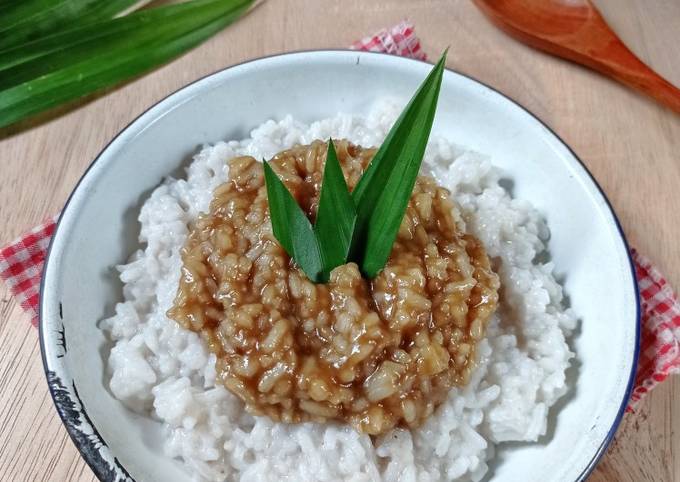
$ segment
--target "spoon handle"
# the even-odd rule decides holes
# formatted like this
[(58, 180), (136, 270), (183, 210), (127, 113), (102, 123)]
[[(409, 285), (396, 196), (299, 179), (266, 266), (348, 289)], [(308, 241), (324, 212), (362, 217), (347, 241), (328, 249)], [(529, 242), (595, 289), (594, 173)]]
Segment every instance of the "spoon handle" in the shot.
[[(510, 18), (506, 11), (501, 12), (496, 8), (498, 4), (487, 0), (472, 0), (496, 26), (524, 43), (536, 48), (586, 66), (610, 77), (627, 86), (656, 100), (676, 112), (680, 114), (680, 90), (655, 72), (630, 51), (606, 22), (594, 5), (588, 0), (583, 0), (572, 3), (557, 1), (548, 2), (549, 10), (544, 4), (538, 8), (525, 10), (521, 20)], [(553, 24), (551, 29), (544, 29), (545, 21)]]
[(680, 114), (680, 90), (651, 69), (629, 50), (617, 37), (616, 41), (619, 45), (612, 44), (610, 52), (594, 52), (591, 60), (584, 56), (583, 63), (631, 88), (652, 98)]
[(662, 77), (649, 67), (632, 52), (610, 28), (597, 10), (593, 6), (594, 14), (591, 18), (590, 25), (584, 27), (588, 34), (582, 37), (589, 40), (589, 46), (583, 45), (573, 45), (572, 48), (556, 49), (553, 53), (591, 68), (618, 81), (624, 85), (652, 98), (680, 114), (680, 90)]

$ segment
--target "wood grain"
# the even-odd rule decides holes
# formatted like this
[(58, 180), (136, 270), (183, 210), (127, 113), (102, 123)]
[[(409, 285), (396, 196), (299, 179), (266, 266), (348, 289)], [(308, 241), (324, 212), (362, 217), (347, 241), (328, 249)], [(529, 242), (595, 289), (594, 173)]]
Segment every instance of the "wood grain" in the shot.
[[(147, 107), (190, 81), (221, 68), (254, 57), (290, 50), (344, 46), (361, 36), (405, 18), (411, 19), (422, 37), (425, 50), (433, 55), (451, 45), (448, 65), (492, 85), (530, 109), (552, 127), (587, 164), (610, 197), (632, 244), (654, 259), (674, 286), (680, 286), (680, 227), (676, 211), (680, 205), (680, 116), (594, 73), (524, 47), (495, 29), (468, 0), (313, 0), (269, 0), (248, 17), (179, 60), (59, 118), (0, 141), (0, 245), (58, 211), (88, 164), (113, 136)], [(95, 479), (72, 445), (54, 409), (44, 380), (36, 331), (0, 283), (0, 481), (91, 481)], [(627, 416), (607, 454), (591, 477), (591, 481), (653, 482), (680, 482), (680, 380), (668, 380), (645, 400), (639, 413)], [(663, 0), (601, 0), (595, 2), (614, 29), (636, 54), (676, 85), (680, 85), (680, 52), (677, 48), (677, 29), (680, 24), (680, 3)]]

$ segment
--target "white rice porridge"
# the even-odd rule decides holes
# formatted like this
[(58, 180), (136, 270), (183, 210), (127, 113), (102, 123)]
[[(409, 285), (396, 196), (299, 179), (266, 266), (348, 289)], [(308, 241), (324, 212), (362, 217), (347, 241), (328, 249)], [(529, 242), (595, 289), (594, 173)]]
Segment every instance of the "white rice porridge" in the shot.
[(114, 344), (108, 362), (111, 393), (131, 409), (164, 422), (166, 455), (183, 460), (197, 481), (378, 481), (421, 482), (447, 480), (478, 481), (485, 476), (498, 443), (508, 441), (536, 442), (546, 431), (548, 410), (568, 389), (564, 376), (572, 356), (567, 341), (576, 324), (576, 316), (563, 306), (562, 289), (553, 276), (553, 264), (535, 261), (544, 250), (549, 231), (539, 213), (528, 202), (512, 198), (499, 184), (500, 173), (486, 157), (432, 136), (422, 168), (451, 191), (463, 214), (469, 231), (482, 240), (490, 258), (495, 260), (502, 286), (499, 308), (489, 323), (486, 339), (477, 346), (478, 365), (465, 389), (452, 388), (449, 397), (421, 427), (415, 430), (395, 429), (375, 439), (338, 423), (282, 424), (246, 413), (240, 400), (215, 382), (215, 359), (195, 333), (187, 331), (165, 316), (177, 291), (181, 264), (180, 251), (192, 222), (200, 212), (207, 211), (213, 190), (227, 178), (227, 159), (243, 155), (267, 159), (282, 150), (318, 139), (345, 138), (364, 147), (379, 146), (402, 107), (384, 101), (366, 117), (341, 115), (307, 125), (288, 117), (279, 122), (269, 121), (252, 131), (250, 138), (203, 147), (186, 170), (186, 179), (167, 179), (141, 207), (139, 243), (144, 247), (133, 254), (129, 263), (119, 267), (125, 301), (117, 304), (115, 316), (101, 322)]

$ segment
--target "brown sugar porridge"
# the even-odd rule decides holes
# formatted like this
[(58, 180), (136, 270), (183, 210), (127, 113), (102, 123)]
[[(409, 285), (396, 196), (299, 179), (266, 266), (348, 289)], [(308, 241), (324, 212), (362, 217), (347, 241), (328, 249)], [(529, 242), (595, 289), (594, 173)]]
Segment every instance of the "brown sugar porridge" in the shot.
[(105, 382), (112, 395), (125, 407), (162, 426), (158, 441), (170, 467), (179, 462), (191, 477), (206, 482), (274, 482), (279, 480), (367, 482), (394, 481), (408, 473), (411, 480), (468, 482), (483, 479), (503, 454), (502, 441), (519, 441), (531, 446), (547, 434), (550, 418), (560, 411), (555, 405), (574, 384), (566, 376), (573, 357), (569, 339), (579, 316), (564, 306), (562, 287), (556, 282), (555, 267), (540, 254), (547, 252), (549, 227), (539, 207), (520, 196), (514, 197), (500, 184), (503, 178), (514, 179), (514, 169), (500, 169), (497, 159), (452, 141), (445, 130), (431, 138), (423, 164), (424, 171), (432, 173), (440, 186), (448, 188), (465, 223), (465, 230), (482, 241), (502, 284), (497, 310), (487, 323), (484, 339), (475, 344), (474, 367), (464, 387), (453, 386), (434, 412), (416, 428), (400, 426), (374, 437), (341, 423), (283, 423), (247, 413), (245, 404), (216, 378), (216, 356), (197, 332), (185, 329), (166, 315), (177, 293), (182, 266), (181, 251), (201, 212), (208, 213), (214, 190), (228, 179), (228, 161), (243, 155), (269, 159), (277, 152), (320, 139), (345, 137), (358, 146), (380, 145), (402, 106), (379, 99), (364, 115), (341, 113), (308, 124), (292, 116), (260, 124), (248, 136), (203, 146), (180, 174), (163, 180), (143, 202), (139, 214), (139, 242), (124, 265), (118, 267), (124, 289), (111, 317), (101, 321), (102, 332), (111, 342), (111, 352), (104, 355), (110, 379)]
[[(364, 280), (354, 262), (335, 268), (328, 284), (313, 284), (289, 258), (272, 234), (262, 164), (251, 157), (236, 157), (229, 162), (229, 180), (215, 190), (209, 213), (199, 216), (182, 251), (182, 274), (175, 302), (168, 315), (187, 329), (199, 332), (217, 358), (216, 367), (220, 382), (244, 401), (248, 412), (285, 422), (340, 420), (368, 434), (380, 434), (398, 425), (419, 426), (445, 398), (451, 387), (465, 385), (475, 361), (475, 346), (484, 336), (486, 324), (497, 305), (499, 281), (490, 266), (484, 247), (476, 238), (459, 230), (456, 209), (447, 190), (428, 177), (419, 176), (387, 265), (374, 280)], [(317, 207), (327, 144), (317, 140), (310, 145), (294, 147), (275, 156), (271, 164), (312, 221)], [(336, 140), (337, 153), (350, 190), (354, 187), (375, 151)]]

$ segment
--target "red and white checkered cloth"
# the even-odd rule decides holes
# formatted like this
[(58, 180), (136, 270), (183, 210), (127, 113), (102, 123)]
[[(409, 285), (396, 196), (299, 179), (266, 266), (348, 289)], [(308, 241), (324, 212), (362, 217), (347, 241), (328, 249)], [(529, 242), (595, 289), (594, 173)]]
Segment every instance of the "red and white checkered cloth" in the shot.
[(680, 306), (676, 295), (661, 274), (651, 263), (648, 259), (633, 249), (631, 253), (635, 264), (636, 274), (641, 305), (641, 343), (638, 370), (636, 376), (635, 385), (628, 407), (628, 411), (633, 411), (642, 397), (670, 375), (680, 373)]
[[(642, 335), (639, 365), (634, 390), (628, 408), (631, 412), (642, 397), (671, 374), (680, 373), (680, 305), (675, 294), (662, 276), (647, 259), (633, 250), (632, 255), (635, 263), (642, 308)], [(0, 274), (23, 309), (31, 314), (33, 324), (37, 325), (40, 279), (49, 242), (55, 227), (56, 219), (51, 219), (0, 250)], [(425, 60), (426, 56), (410, 23), (403, 22), (389, 29), (382, 30), (353, 44), (351, 49), (384, 52)]]
[(373, 34), (355, 42), (350, 47), (351, 49), (364, 51), (379, 52), (422, 60), (426, 60), (427, 56), (422, 50), (419, 38), (415, 34), (413, 25), (409, 22), (403, 21), (389, 29), (383, 29)]
[(56, 226), (56, 217), (36, 227), (8, 245), (0, 249), (0, 277), (5, 281), (16, 300), (24, 310), (30, 314), (32, 324), (37, 327), (38, 317), (40, 284), (44, 263), (51, 238)]

